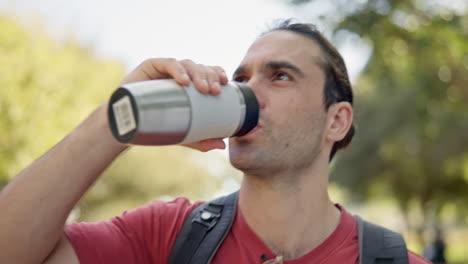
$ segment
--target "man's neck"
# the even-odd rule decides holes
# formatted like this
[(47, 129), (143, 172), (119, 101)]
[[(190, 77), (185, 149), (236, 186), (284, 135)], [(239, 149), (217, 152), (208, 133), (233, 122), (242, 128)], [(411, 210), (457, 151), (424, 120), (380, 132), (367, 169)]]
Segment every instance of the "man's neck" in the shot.
[(269, 178), (245, 174), (241, 187), (239, 199), (240, 209), (248, 225), (265, 243), (272, 251), (286, 259), (296, 258), (310, 251), (324, 241), (335, 229), (339, 222), (340, 212), (330, 200), (327, 192), (328, 180), (328, 168), (309, 168), (300, 172), (296, 172), (292, 175), (273, 175)]

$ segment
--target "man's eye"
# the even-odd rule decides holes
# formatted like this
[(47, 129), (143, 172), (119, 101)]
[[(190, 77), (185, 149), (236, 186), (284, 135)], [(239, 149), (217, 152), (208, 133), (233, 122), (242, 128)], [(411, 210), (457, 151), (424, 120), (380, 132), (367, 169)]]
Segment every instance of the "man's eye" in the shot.
[(278, 72), (274, 74), (273, 78), (274, 80), (287, 81), (291, 81), (292, 79), (292, 77), (288, 74), (284, 72)]
[(248, 81), (248, 78), (247, 78), (243, 76), (238, 76), (232, 79), (236, 82), (244, 83)]

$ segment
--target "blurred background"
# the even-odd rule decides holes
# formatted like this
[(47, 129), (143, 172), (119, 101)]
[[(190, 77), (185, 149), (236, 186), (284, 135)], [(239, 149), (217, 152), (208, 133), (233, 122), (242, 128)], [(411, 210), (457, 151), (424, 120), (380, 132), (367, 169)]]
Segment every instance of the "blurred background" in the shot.
[[(189, 58), (199, 63), (223, 66), (230, 76), (254, 38), (278, 18), (296, 18), (300, 21), (314, 23), (338, 48), (344, 56), (354, 85), (357, 134), (351, 146), (339, 154), (333, 163), (330, 189), (333, 200), (365, 218), (403, 233), (411, 250), (429, 256), (434, 238), (438, 237), (446, 243), (447, 263), (468, 263), (468, 0), (333, 0), (329, 1), (309, 0), (213, 0), (185, 1), (61, 0), (0, 0), (0, 189), (29, 164), (59, 141), (76, 126), (96, 107), (107, 99), (127, 72), (149, 57)], [(178, 196), (186, 196), (193, 200), (206, 199), (235, 190), (239, 185), (241, 174), (230, 167), (225, 150), (201, 153), (180, 147), (134, 147), (114, 163), (80, 202), (70, 216), (70, 221), (93, 221), (104, 220), (155, 199), (171, 199)]]

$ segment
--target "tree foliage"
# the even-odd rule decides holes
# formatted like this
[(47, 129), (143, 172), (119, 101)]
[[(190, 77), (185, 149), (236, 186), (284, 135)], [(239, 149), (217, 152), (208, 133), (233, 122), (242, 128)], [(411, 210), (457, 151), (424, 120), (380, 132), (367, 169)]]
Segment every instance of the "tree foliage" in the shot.
[[(120, 62), (99, 58), (93, 51), (92, 47), (85, 47), (72, 38), (55, 40), (44, 30), (40, 27), (20, 22), (5, 14), (0, 14), (0, 102), (0, 189), (19, 172), (56, 143), (67, 134), (96, 107), (107, 99), (123, 77), (124, 69)], [(193, 198), (205, 198), (214, 191), (220, 181), (191, 159), (192, 151), (179, 147), (157, 148), (140, 148), (133, 148), (108, 169), (102, 177), (84, 198), (78, 207), (80, 213), (79, 218), (83, 220), (101, 220), (115, 214), (162, 196), (186, 195)]]
[[(416, 221), (407, 218), (410, 228), (420, 229), (432, 219), (437, 223), (439, 215), (447, 205), (457, 205), (459, 217), (466, 217), (468, 200), (466, 193), (468, 185), (468, 17), (466, 3), (459, 8), (449, 1), (367, 0), (369, 1), (331, 1), (336, 7), (333, 14), (325, 14), (322, 18), (334, 28), (334, 36), (338, 46), (343, 35), (358, 35), (372, 50), (368, 63), (354, 86), (356, 96), (355, 111), (358, 132), (351, 147), (339, 155), (332, 172), (332, 180), (344, 186), (355, 199), (366, 199), (380, 195), (394, 198), (404, 213), (408, 214), (414, 204), (423, 215)], [(298, 1), (299, 4), (318, 1)]]
[(0, 97), (0, 127), (2, 135), (0, 139), (0, 148), (2, 152), (0, 163), (0, 177), (3, 183), (10, 179), (22, 168), (60, 139), (99, 102), (103, 101), (108, 92), (104, 87), (111, 87), (116, 85), (123, 72), (121, 64), (110, 61), (98, 60), (91, 50), (80, 46), (72, 39), (66, 40), (61, 43), (54, 41), (42, 30), (33, 26), (20, 25), (16, 20), (3, 14), (0, 18)]

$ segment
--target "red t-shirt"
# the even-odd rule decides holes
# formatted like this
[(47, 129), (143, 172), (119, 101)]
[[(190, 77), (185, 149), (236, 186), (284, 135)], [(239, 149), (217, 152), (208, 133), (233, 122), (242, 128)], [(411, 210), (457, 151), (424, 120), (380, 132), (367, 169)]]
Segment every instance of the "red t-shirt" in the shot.
[[(178, 198), (171, 202), (162, 202), (158, 201), (127, 212), (106, 222), (88, 223), (74, 223), (66, 226), (65, 231), (68, 238), (73, 246), (81, 264), (166, 264), (172, 247), (186, 217), (200, 202), (191, 205), (186, 198)], [(284, 261), (285, 264), (326, 263), (333, 263), (354, 264), (359, 263), (359, 256), (357, 222), (354, 217), (339, 205), (341, 212), (340, 221), (336, 229), (327, 239), (314, 249), (299, 258)], [(249, 264), (262, 263), (261, 257), (262, 253), (269, 259), (277, 257), (249, 227), (245, 221), (239, 209), (231, 230), (218, 250), (211, 264), (242, 263)], [(410, 264), (420, 264), (431, 263), (409, 251)]]

